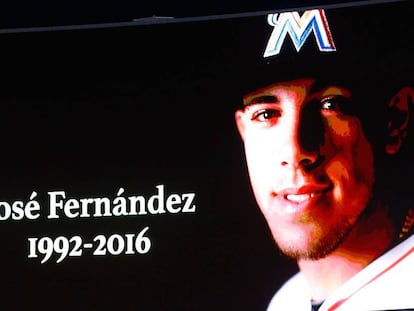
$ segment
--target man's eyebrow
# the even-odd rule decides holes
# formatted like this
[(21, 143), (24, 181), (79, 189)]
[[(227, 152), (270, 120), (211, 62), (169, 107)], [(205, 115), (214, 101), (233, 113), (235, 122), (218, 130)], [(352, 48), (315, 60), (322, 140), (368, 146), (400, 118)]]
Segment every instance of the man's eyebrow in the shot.
[(248, 100), (244, 102), (244, 106), (246, 106), (263, 103), (276, 103), (278, 102), (278, 98), (276, 96), (272, 95), (260, 95), (262, 96), (257, 96), (253, 97)]

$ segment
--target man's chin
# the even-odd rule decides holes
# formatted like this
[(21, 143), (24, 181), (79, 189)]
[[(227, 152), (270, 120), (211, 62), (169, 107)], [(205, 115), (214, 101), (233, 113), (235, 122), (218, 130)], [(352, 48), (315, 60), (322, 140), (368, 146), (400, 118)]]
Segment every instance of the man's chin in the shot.
[(347, 235), (346, 232), (337, 232), (337, 234), (332, 234), (323, 237), (310, 239), (306, 241), (295, 241), (295, 239), (280, 241), (276, 238), (276, 243), (281, 251), (287, 256), (293, 259), (298, 260), (318, 260), (323, 258), (327, 256), (333, 252), (342, 242), (345, 236)]
[(316, 221), (305, 226), (284, 227), (282, 231), (281, 225), (278, 229), (280, 230), (272, 232), (275, 241), (281, 251), (289, 257), (297, 260), (301, 259), (306, 260), (319, 260), (329, 255), (338, 248), (355, 226), (354, 222), (348, 222), (346, 218), (344, 220), (336, 222), (335, 226), (326, 226), (325, 224), (317, 222)]
[(327, 256), (333, 252), (338, 246), (340, 242), (333, 244), (319, 243), (315, 245), (310, 246), (306, 248), (290, 247), (283, 247), (279, 246), (280, 250), (287, 256), (293, 259), (298, 260), (318, 260), (323, 258)]

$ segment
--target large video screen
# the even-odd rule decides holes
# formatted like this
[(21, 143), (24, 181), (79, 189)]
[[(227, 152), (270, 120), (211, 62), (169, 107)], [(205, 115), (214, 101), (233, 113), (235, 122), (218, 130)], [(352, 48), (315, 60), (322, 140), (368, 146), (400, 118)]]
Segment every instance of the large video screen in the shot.
[(409, 279), (414, 276), (412, 191), (413, 175), (412, 153), (413, 81), (412, 5), (409, 1), (305, 8), (292, 11), (250, 13), (228, 16), (157, 21), (144, 25), (138, 23), (3, 31), (0, 35), (2, 87), (0, 94), (1, 159), (0, 189), (1, 305), (6, 310), (310, 310), (311, 306), (320, 310), (369, 310), (414, 308)]

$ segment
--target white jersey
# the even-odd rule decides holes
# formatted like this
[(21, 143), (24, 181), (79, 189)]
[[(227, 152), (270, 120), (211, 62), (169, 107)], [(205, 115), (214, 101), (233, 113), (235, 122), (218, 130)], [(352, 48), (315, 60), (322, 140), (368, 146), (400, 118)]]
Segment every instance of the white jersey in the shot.
[[(370, 310), (394, 310), (414, 308), (414, 288), (412, 284), (414, 280), (414, 235), (399, 244), (378, 258), (344, 284), (325, 300), (319, 310), (321, 311), (334, 310), (349, 310), (356, 311), (361, 310), (365, 311)], [(311, 299), (310, 290), (304, 276), (299, 272), (286, 282), (280, 290), (275, 295), (272, 299), (268, 307), (268, 311), (288, 310), (303, 311), (311, 311)]]

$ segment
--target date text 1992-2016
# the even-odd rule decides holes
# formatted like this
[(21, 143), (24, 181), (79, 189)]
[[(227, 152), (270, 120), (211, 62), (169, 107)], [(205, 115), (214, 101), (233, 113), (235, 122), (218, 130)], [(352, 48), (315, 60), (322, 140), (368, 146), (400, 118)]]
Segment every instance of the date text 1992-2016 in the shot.
[(55, 254), (59, 256), (56, 260), (56, 263), (60, 263), (67, 257), (79, 257), (83, 255), (85, 251), (90, 250), (93, 256), (98, 256), (113, 255), (111, 256), (125, 255), (144, 254), (148, 253), (151, 247), (151, 241), (149, 237), (145, 235), (150, 227), (145, 227), (138, 233), (116, 234), (112, 234), (108, 236), (102, 235), (98, 235), (93, 238), (93, 242), (86, 242), (79, 236), (66, 237), (64, 236), (59, 236), (55, 238), (45, 237), (32, 237), (28, 238), (29, 249), (28, 258), (35, 258), (42, 257), (41, 264), (46, 263)]

